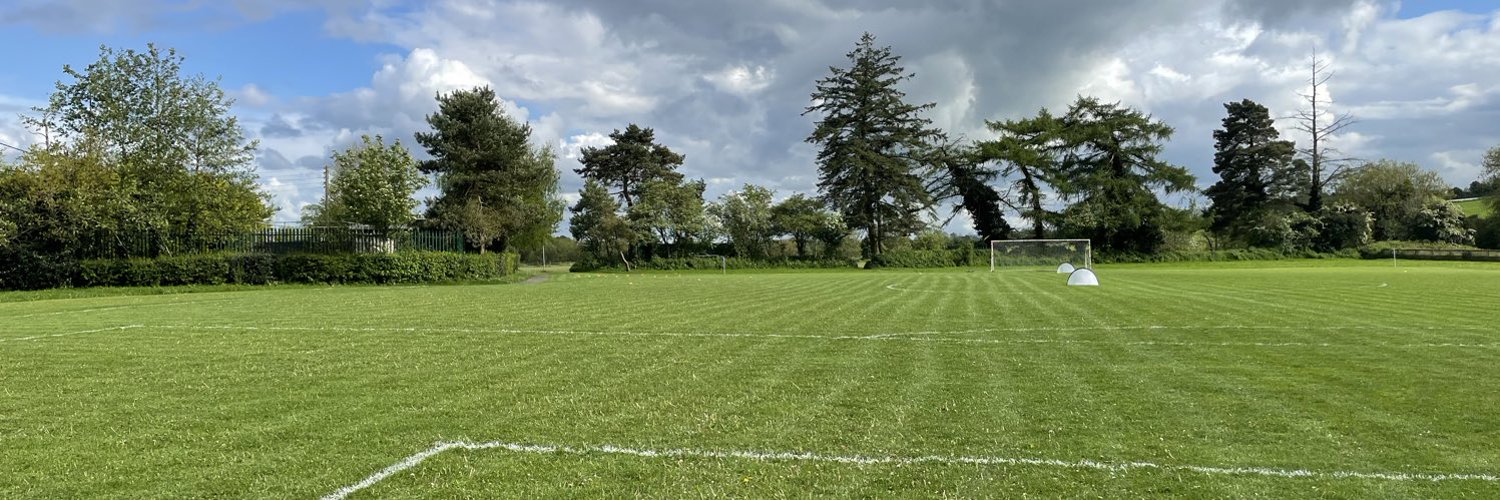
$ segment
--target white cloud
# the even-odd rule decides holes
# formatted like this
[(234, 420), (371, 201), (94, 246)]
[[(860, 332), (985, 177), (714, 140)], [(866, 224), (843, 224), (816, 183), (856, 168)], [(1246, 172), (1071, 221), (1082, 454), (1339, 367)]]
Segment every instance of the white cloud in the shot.
[(721, 91), (735, 95), (746, 96), (757, 93), (768, 88), (774, 79), (774, 72), (764, 66), (758, 65), (751, 67), (747, 65), (734, 65), (706, 75), (702, 77)]
[(228, 92), (229, 96), (237, 101), (237, 104), (252, 107), (263, 107), (273, 102), (275, 98), (255, 84), (247, 84), (237, 90)]

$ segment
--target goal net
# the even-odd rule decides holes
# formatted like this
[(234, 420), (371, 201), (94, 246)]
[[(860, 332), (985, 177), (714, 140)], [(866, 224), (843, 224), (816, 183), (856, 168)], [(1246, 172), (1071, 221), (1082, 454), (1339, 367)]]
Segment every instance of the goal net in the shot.
[(1075, 269), (1092, 269), (1091, 243), (1086, 239), (1035, 239), (1033, 240), (996, 240), (990, 242), (991, 271), (1002, 270), (1027, 270), (1071, 272)]

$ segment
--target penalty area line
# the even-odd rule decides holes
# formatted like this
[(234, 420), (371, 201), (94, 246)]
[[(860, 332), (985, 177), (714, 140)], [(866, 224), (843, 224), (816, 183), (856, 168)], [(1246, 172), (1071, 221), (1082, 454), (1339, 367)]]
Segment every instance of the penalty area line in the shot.
[(937, 455), (915, 456), (831, 455), (804, 452), (774, 452), (731, 450), (709, 450), (678, 448), (657, 450), (622, 447), (610, 445), (551, 445), (516, 443), (497, 441), (483, 442), (451, 441), (435, 443), (432, 447), (407, 457), (355, 483), (338, 489), (322, 497), (323, 500), (341, 500), (354, 493), (370, 487), (393, 475), (417, 466), (428, 459), (452, 449), (475, 450), (502, 450), (525, 454), (615, 455), (645, 458), (696, 458), (720, 460), (746, 460), (768, 462), (818, 462), (857, 465), (910, 465), (925, 464), (1046, 467), (1113, 472), (1153, 470), (1215, 475), (1321, 479), (1354, 479), (1403, 482), (1432, 482), (1463, 481), (1500, 482), (1500, 476), (1492, 474), (1329, 471), (1259, 467), (1213, 466), (1168, 464), (1139, 461), (1111, 462), (1085, 459), (1072, 461), (1040, 458), (983, 456), (943, 456)]
[(61, 333), (38, 335), (26, 337), (0, 339), (0, 342), (6, 342), (29, 341), (75, 335), (116, 331), (121, 331), (138, 328), (144, 328), (144, 325), (137, 324), (87, 330)]

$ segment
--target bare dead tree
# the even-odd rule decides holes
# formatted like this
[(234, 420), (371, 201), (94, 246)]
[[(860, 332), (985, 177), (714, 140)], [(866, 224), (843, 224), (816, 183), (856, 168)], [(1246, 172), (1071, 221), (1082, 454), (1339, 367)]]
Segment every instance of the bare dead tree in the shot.
[(1291, 117), (1295, 123), (1295, 129), (1310, 136), (1310, 146), (1297, 148), (1299, 155), (1305, 159), (1308, 171), (1308, 197), (1305, 207), (1309, 213), (1322, 209), (1325, 186), (1334, 182), (1346, 172), (1354, 158), (1345, 157), (1336, 149), (1328, 145), (1329, 138), (1358, 121), (1349, 113), (1328, 113), (1334, 102), (1324, 89), (1334, 75), (1330, 64), (1315, 53), (1310, 60), (1311, 77), (1307, 80), (1311, 90), (1297, 93), (1307, 105)]

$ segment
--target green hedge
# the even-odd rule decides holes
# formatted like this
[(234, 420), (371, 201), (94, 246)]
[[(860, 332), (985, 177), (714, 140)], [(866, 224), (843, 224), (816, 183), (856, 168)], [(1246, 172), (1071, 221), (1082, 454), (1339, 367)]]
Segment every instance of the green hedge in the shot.
[(1244, 261), (1339, 258), (1353, 258), (1359, 256), (1353, 249), (1334, 252), (1319, 252), (1311, 250), (1289, 251), (1266, 248), (1246, 248), (1215, 251), (1176, 252), (1172, 251), (1149, 254), (1130, 254), (1094, 255), (1094, 263), (1155, 263), (1188, 262)]
[(929, 268), (989, 266), (989, 251), (976, 248), (960, 248), (943, 250), (903, 250), (887, 252), (868, 261), (865, 266), (867, 269), (884, 268)]
[(1362, 246), (1358, 250), (1360, 257), (1367, 259), (1391, 259), (1391, 249), (1455, 250), (1476, 250), (1478, 247), (1443, 242), (1421, 241), (1383, 241)]
[(509, 253), (483, 255), (433, 252), (404, 252), (393, 254), (353, 254), (331, 255), (300, 254), (286, 255), (254, 255), (203, 254), (144, 259), (115, 259), (82, 261), (71, 283), (79, 287), (104, 286), (150, 286), (290, 283), (321, 283), (340, 284), (363, 283), (410, 283), (485, 280), (516, 273), (519, 256)]
[[(1279, 250), (1260, 248), (1215, 251), (1168, 251), (1149, 254), (1118, 253), (1114, 254), (1094, 254), (1094, 263), (1152, 263), (1230, 261), (1276, 260), (1319, 258), (1353, 258), (1358, 256), (1353, 250), (1325, 253), (1310, 251), (1284, 252)], [(877, 257), (866, 264), (866, 268), (931, 268), (954, 267), (985, 267), (989, 265), (989, 251), (981, 249), (962, 248), (947, 250), (909, 250), (890, 252)]]
[[(819, 269), (858, 268), (858, 263), (852, 260), (836, 259), (797, 259), (787, 258), (765, 259), (751, 259), (734, 257), (728, 259), (723, 263), (729, 270), (758, 269)], [(668, 271), (691, 270), (721, 270), (721, 262), (719, 258), (693, 257), (691, 258), (658, 258), (647, 261), (632, 262), (632, 269), (637, 270), (664, 270)], [(619, 264), (603, 266), (587, 260), (574, 263), (570, 270), (574, 272), (584, 272), (600, 270), (624, 270)]]

